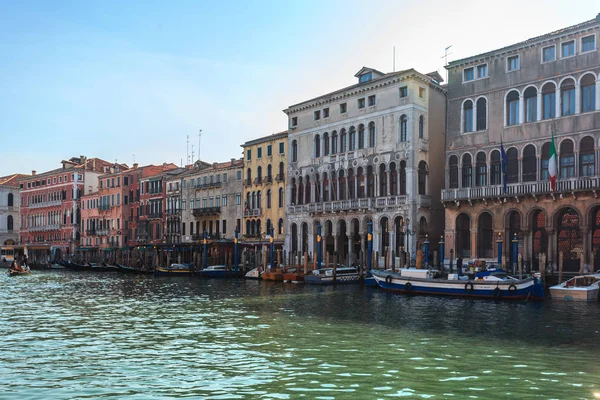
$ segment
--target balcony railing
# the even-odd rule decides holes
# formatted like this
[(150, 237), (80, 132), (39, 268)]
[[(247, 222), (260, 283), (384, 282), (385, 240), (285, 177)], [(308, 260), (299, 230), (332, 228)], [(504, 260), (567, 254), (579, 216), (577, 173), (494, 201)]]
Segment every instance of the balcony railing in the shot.
[(263, 181), (262, 177), (258, 177), (256, 178), (255, 178), (253, 182), (255, 186), (256, 185), (260, 185), (264, 182)]
[(284, 182), (285, 180), (285, 178), (283, 174), (277, 174), (275, 177), (275, 181), (278, 182)]
[(44, 207), (59, 206), (63, 203), (62, 202), (61, 200), (56, 200), (52, 201), (48, 201), (39, 203), (31, 204), (29, 206), (30, 209), (35, 209)]
[(110, 204), (102, 204), (98, 206), (98, 210), (102, 211), (109, 210), (111, 208)]
[(61, 226), (60, 224), (52, 224), (48, 225), (38, 226), (34, 226), (27, 228), (26, 229), (30, 232), (38, 232), (45, 231), (58, 230), (62, 227)]
[(196, 208), (192, 210), (193, 215), (196, 217), (220, 214), (220, 207), (204, 207), (202, 208)]
[(252, 186), (252, 181), (251, 179), (248, 179), (244, 180), (244, 185), (245, 187), (249, 187)]
[(535, 182), (521, 182), (507, 185), (505, 194), (503, 185), (450, 189), (444, 189), (442, 192), (442, 201), (453, 201), (475, 199), (497, 198), (508, 197), (519, 197), (568, 193), (600, 190), (600, 177), (596, 176), (594, 177), (589, 177), (571, 178), (563, 180), (558, 180), (556, 186), (556, 191), (552, 192), (549, 181)]
[(168, 209), (167, 211), (166, 209), (166, 214), (169, 215), (178, 215), (180, 213), (180, 209)]
[(342, 211), (374, 210), (389, 207), (393, 207), (402, 206), (407, 204), (407, 196), (403, 195), (401, 196), (396, 196), (373, 198), (365, 198), (346, 200), (342, 200), (326, 202), (314, 203), (303, 205), (289, 206), (288, 210), (290, 214), (297, 213), (324, 213)]
[(261, 216), (262, 214), (262, 209), (260, 208), (256, 208), (254, 209), (248, 209), (244, 210), (244, 217), (252, 217)]
[(163, 217), (163, 213), (161, 212), (154, 212), (156, 213), (151, 213), (147, 214), (148, 218), (151, 219), (159, 219)]
[(101, 230), (97, 230), (96, 233), (99, 236), (108, 236), (110, 234), (110, 230), (106, 229), (99, 229)]
[[(220, 234), (207, 234), (206, 238), (208, 239), (206, 240), (217, 240), (221, 238)], [(203, 240), (204, 239), (204, 235), (202, 233), (200, 234), (196, 234), (192, 235), (192, 240), (197, 241)]]
[(97, 233), (95, 232), (98, 232), (94, 229), (89, 229), (85, 231), (86, 233), (86, 235), (96, 235)]

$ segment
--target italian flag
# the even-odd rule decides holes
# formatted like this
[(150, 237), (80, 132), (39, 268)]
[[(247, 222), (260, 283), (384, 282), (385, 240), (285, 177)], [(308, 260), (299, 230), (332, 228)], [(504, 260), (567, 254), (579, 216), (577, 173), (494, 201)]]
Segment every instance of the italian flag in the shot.
[(550, 151), (548, 169), (551, 186), (551, 190), (554, 191), (556, 190), (557, 170), (557, 158), (554, 137), (554, 132), (552, 132), (552, 139), (550, 147)]

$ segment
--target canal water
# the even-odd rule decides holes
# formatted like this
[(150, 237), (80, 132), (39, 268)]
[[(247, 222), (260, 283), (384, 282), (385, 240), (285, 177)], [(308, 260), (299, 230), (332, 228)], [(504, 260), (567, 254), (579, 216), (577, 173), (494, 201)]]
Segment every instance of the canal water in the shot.
[(600, 394), (600, 304), (580, 304), (568, 302), (504, 302), (396, 295), (357, 286), (320, 287), (241, 280), (206, 280), (186, 277), (160, 278), (64, 271), (36, 272), (32, 276), (14, 277), (0, 274), (0, 399), (169, 399), (173, 398), (222, 399), (254, 398), (275, 399), (380, 399), (392, 397), (445, 399), (593, 399)]

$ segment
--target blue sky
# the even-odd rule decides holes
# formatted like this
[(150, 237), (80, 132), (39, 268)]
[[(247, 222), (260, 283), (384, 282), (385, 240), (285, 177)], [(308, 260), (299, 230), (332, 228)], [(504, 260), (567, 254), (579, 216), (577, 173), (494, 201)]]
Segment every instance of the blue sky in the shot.
[(210, 161), (222, 161), (241, 156), (241, 142), (287, 129), (287, 119), (282, 110), (290, 105), (354, 83), (354, 75), (364, 64), (386, 72), (392, 71), (392, 47), (396, 46), (396, 69), (414, 68), (425, 73), (436, 70), (443, 74), (443, 48), (452, 45), (449, 61), (473, 55), (594, 18), (600, 9), (593, 1), (577, 1), (577, 7), (568, 7), (565, 1), (505, 1), (494, 4), (466, 0), (459, 3), (439, 0), (362, 2), (358, 1), (256, 1), (252, 2), (162, 1), (55, 1), (0, 2), (0, 91), (0, 137), (4, 148), (0, 174), (40, 172), (59, 167), (61, 160), (80, 155), (132, 164), (134, 159), (141, 164), (186, 161), (186, 134), (198, 155), (198, 129), (202, 129), (201, 158)]

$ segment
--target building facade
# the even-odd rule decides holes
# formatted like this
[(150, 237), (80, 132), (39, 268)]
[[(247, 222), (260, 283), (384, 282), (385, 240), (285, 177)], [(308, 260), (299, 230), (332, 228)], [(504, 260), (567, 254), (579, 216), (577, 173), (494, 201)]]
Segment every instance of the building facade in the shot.
[(17, 174), (0, 178), (0, 245), (7, 245), (15, 244), (19, 242), (20, 222), (20, 208), (19, 185), (18, 180), (27, 177), (24, 175)]
[[(213, 240), (224, 238), (233, 239), (235, 229), (240, 229), (242, 217), (243, 159), (232, 159), (228, 162), (208, 164), (200, 161), (196, 162), (192, 168), (179, 175), (170, 179), (167, 183), (170, 187), (167, 206), (167, 214), (172, 216), (175, 221), (180, 219), (181, 223), (178, 234), (176, 231), (176, 222), (170, 224), (168, 228), (170, 237), (174, 239), (180, 237), (180, 243), (199, 243), (203, 239), (204, 231)], [(177, 187), (179, 195), (177, 200)]]
[[(561, 252), (565, 271), (575, 272), (587, 268), (600, 269), (598, 250), (600, 246), (600, 206), (597, 198), (600, 181), (598, 166), (600, 142), (600, 57), (597, 44), (600, 28), (600, 13), (595, 19), (500, 49), (453, 62), (448, 65), (448, 108), (446, 164), (446, 187), (442, 195), (446, 213), (446, 257), (498, 259), (498, 240), (503, 242), (504, 264), (514, 265), (520, 258), (537, 270), (540, 266), (540, 254), (545, 253), (550, 266), (556, 268)], [(549, 180), (549, 167), (553, 133), (558, 163), (558, 180), (556, 190), (552, 190)], [(512, 243), (515, 238), (517, 243), (516, 253)]]
[(443, 187), (443, 176), (429, 171), (441, 171), (443, 167), (446, 92), (440, 83), (442, 79), (438, 73), (422, 74), (413, 69), (385, 74), (370, 68), (363, 68), (355, 75), (359, 83), (342, 89), (292, 106), (284, 111), (289, 117), (288, 155), (286, 248), (294, 252), (301, 251), (314, 252), (318, 225), (322, 226), (323, 250), (339, 254), (341, 260), (356, 262), (360, 252), (366, 254), (368, 226), (372, 222), (373, 236), (373, 250), (382, 255), (388, 250), (396, 254), (408, 250), (414, 254), (428, 235), (439, 237), (443, 230), (443, 210), (440, 200), (440, 192)]
[(243, 143), (245, 168), (244, 191), (244, 202), (243, 237), (244, 241), (249, 243), (265, 241), (265, 236), (270, 234), (273, 228), (273, 238), (276, 246), (283, 246), (285, 235), (285, 191), (287, 164), (287, 142), (288, 132), (286, 131)]
[(37, 243), (43, 243), (55, 246), (68, 254), (72, 254), (79, 243), (81, 233), (79, 227), (81, 219), (81, 196), (98, 190), (98, 177), (115, 167), (126, 168), (122, 165), (109, 163), (97, 158), (88, 159), (81, 156), (62, 161), (62, 168), (38, 174), (33, 170), (32, 175), (20, 180), (21, 226), (20, 240), (22, 244)]

